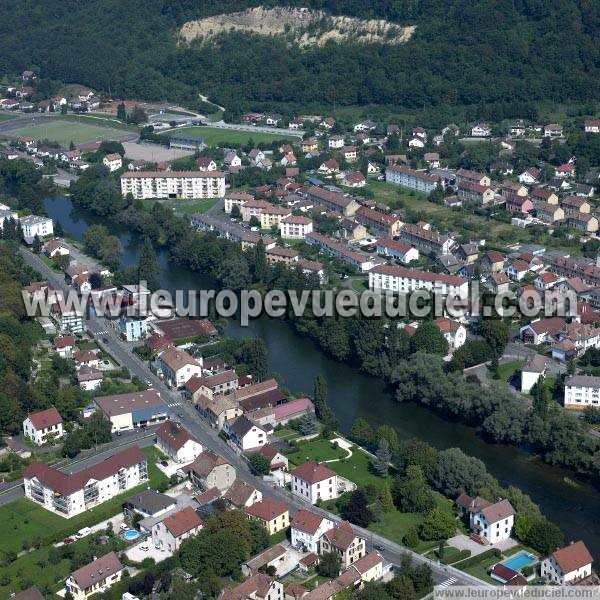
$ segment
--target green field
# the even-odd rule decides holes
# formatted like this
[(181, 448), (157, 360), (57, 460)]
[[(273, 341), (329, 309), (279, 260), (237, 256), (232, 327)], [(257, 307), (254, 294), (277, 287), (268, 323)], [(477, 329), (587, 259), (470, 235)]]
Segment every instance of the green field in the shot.
[(300, 138), (283, 134), (245, 131), (196, 126), (197, 127), (188, 127), (166, 132), (160, 135), (170, 136), (175, 135), (184, 135), (203, 136), (207, 145), (212, 146), (218, 145), (221, 143), (225, 145), (229, 143), (240, 144), (246, 144), (250, 139), (255, 143), (270, 143), (277, 140), (297, 140)]
[(57, 120), (47, 121), (41, 118), (38, 124), (17, 129), (10, 132), (12, 136), (19, 137), (26, 136), (41, 140), (45, 139), (56, 142), (62, 146), (69, 146), (71, 141), (76, 144), (83, 144), (96, 141), (117, 139), (125, 133), (121, 130), (97, 124), (93, 124), (88, 121), (82, 122)]
[(16, 114), (4, 113), (0, 113), (0, 122), (7, 121), (13, 119), (17, 116)]

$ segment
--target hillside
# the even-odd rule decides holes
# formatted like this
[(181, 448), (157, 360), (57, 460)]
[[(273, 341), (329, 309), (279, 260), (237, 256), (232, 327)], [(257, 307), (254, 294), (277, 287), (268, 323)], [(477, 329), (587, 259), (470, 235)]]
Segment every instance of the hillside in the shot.
[(403, 27), (382, 19), (361, 19), (343, 16), (333, 16), (321, 11), (299, 8), (267, 8), (259, 6), (244, 11), (213, 16), (187, 22), (180, 29), (181, 36), (188, 42), (197, 39), (209, 41), (221, 34), (235, 31), (266, 36), (282, 36), (303, 48), (316, 45), (322, 46), (329, 42), (342, 42), (398, 44), (407, 42), (416, 28), (411, 26)]
[[(45, 0), (25, 0), (17, 4), (0, 4), (0, 73), (17, 73), (32, 66), (40, 67), (43, 78), (65, 83), (77, 82), (116, 96), (195, 104), (199, 91), (233, 111), (282, 103), (320, 107), (385, 104), (410, 109), (501, 105), (503, 114), (522, 111), (522, 105), (544, 100), (557, 102), (590, 101), (600, 98), (600, 3), (585, 0), (374, 0), (368, 4), (357, 0), (310, 0), (300, 3), (289, 0), (277, 3), (247, 1), (199, 3), (195, 0)], [(273, 7), (312, 8), (309, 27), (298, 24), (298, 10), (278, 11)], [(270, 32), (262, 35), (256, 16), (264, 15), (263, 29)], [(318, 20), (311, 15), (331, 15)], [(277, 14), (290, 17), (272, 19)]]

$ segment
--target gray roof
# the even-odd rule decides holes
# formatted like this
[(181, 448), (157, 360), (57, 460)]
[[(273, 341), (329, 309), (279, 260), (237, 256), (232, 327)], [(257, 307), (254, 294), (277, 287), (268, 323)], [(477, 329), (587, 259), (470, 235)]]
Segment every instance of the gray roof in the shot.
[(153, 515), (176, 505), (176, 499), (152, 489), (147, 489), (126, 499), (123, 503), (135, 509), (148, 514)]
[(595, 376), (576, 375), (565, 378), (565, 386), (591, 387), (600, 387), (600, 377)]

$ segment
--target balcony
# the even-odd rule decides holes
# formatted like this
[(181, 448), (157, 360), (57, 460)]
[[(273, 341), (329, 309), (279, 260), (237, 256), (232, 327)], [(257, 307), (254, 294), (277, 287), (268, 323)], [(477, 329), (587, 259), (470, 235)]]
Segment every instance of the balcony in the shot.
[(34, 485), (30, 485), (30, 491), (32, 498), (41, 503), (45, 503), (45, 496), (43, 488)]

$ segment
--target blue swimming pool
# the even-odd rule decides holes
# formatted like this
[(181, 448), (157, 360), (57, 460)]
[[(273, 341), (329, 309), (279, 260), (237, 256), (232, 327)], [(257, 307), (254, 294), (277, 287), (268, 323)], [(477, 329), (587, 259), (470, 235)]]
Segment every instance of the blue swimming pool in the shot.
[(538, 562), (537, 557), (523, 550), (511, 556), (502, 562), (503, 565), (515, 571), (519, 571), (524, 568), (528, 566), (533, 565)]
[(123, 536), (125, 540), (131, 541), (137, 539), (140, 535), (139, 531), (133, 530), (128, 530), (124, 532)]

